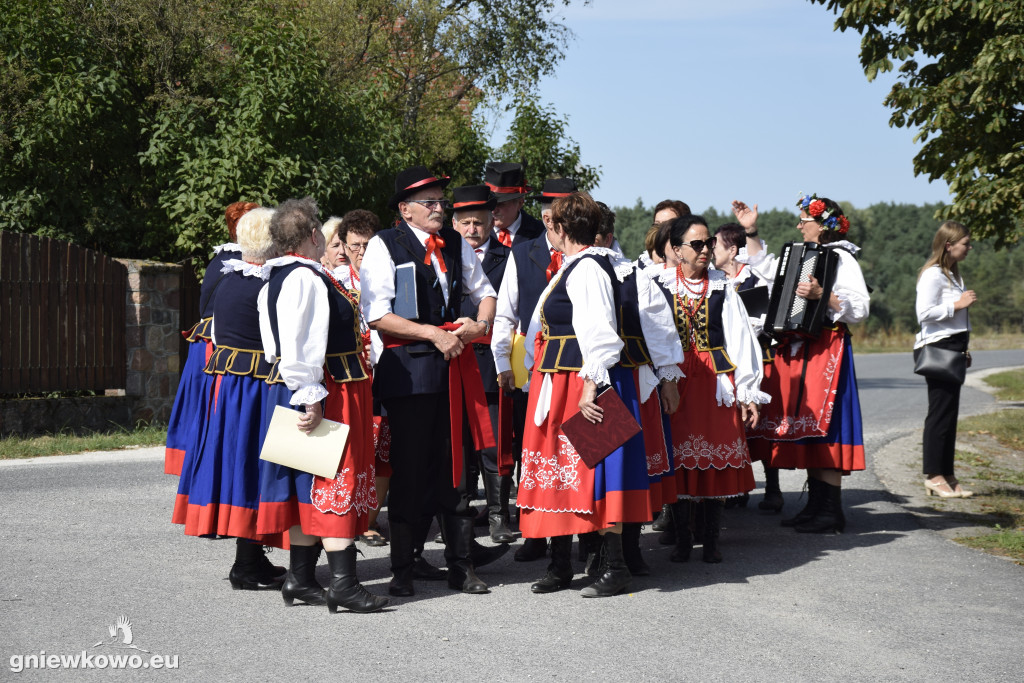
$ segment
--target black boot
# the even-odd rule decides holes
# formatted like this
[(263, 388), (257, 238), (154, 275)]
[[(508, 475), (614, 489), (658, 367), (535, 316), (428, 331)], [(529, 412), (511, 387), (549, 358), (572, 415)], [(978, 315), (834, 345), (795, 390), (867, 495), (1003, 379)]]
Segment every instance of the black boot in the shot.
[(824, 482), (818, 479), (809, 476), (807, 480), (807, 485), (808, 497), (806, 505), (802, 510), (792, 517), (781, 520), (780, 525), (784, 527), (793, 527), (807, 522), (815, 517), (822, 503)]
[(691, 500), (687, 499), (677, 501), (672, 505), (670, 514), (673, 516), (676, 533), (675, 547), (669, 557), (670, 561), (678, 563), (688, 562), (692, 549), (692, 539), (690, 529)]
[(779, 472), (778, 468), (774, 468), (764, 465), (765, 481), (765, 492), (763, 500), (759, 502), (758, 507), (760, 510), (777, 513), (783, 508), (784, 502), (779, 483)]
[(475, 573), (470, 547), (473, 539), (473, 518), (446, 514), (443, 518), (446, 539), (445, 556), (448, 568), (447, 578), (449, 587), (470, 594), (481, 594), (490, 592), (488, 587)]
[(652, 524), (652, 530), (659, 532), (667, 531), (672, 528), (673, 522), (670, 511), (671, 507), (668, 503), (662, 506), (661, 511), (658, 517)]
[(258, 590), (272, 588), (277, 589), (283, 580), (284, 568), (276, 567), (267, 560), (261, 544), (237, 537), (236, 542), (236, 557), (229, 573), (229, 581), (234, 590)]
[(596, 532), (591, 532), (581, 536), (581, 544), (586, 543), (584, 558), (585, 565), (584, 572), (587, 576), (595, 579), (601, 576), (604, 572), (606, 567), (607, 561), (604, 551), (604, 536)]
[(413, 573), (416, 543), (414, 539), (415, 526), (406, 522), (392, 519), (390, 523), (390, 534), (391, 538), (390, 553), (392, 577), (388, 590), (390, 595), (400, 597), (409, 597), (415, 594), (413, 582)]
[(723, 501), (714, 499), (705, 499), (703, 502), (705, 511), (702, 556), (703, 561), (707, 563), (719, 563), (723, 560), (719, 549), (719, 540), (722, 511), (724, 506)]
[(691, 507), (691, 531), (694, 544), (702, 544), (705, 525), (705, 508), (703, 500), (693, 500)]
[[(436, 581), (446, 580), (447, 575), (444, 570), (434, 566), (423, 557), (424, 545), (432, 523), (431, 518), (428, 518), (417, 526), (417, 530), (414, 539), (412, 570), (412, 577), (419, 580)], [(444, 526), (441, 516), (437, 514), (436, 518), (440, 530), (435, 541), (443, 544)]]
[(626, 564), (632, 576), (646, 576), (650, 575), (650, 568), (644, 560), (640, 547), (640, 541), (642, 525), (639, 523), (623, 523), (622, 538), (623, 553)]
[(514, 542), (516, 536), (508, 527), (508, 503), (511, 485), (511, 477), (502, 477), (496, 472), (488, 472), (485, 467), (482, 474), (486, 496), (489, 532), (492, 542), (499, 544), (506, 544)]
[(607, 560), (607, 568), (600, 578), (592, 584), (581, 591), (582, 597), (610, 597), (622, 592), (630, 586), (631, 576), (624, 559), (621, 534), (606, 532), (604, 536), (604, 543)]
[(322, 605), (326, 603), (323, 586), (318, 583), (315, 577), (315, 572), (320, 552), (320, 544), (315, 544), (311, 546), (300, 546), (292, 545), (290, 549), (290, 566), (281, 589), (285, 604), (291, 606), (296, 599), (311, 605)]
[(724, 509), (732, 509), (737, 507), (746, 508), (748, 504), (750, 496), (747, 491), (739, 496), (728, 497), (724, 503)]
[(822, 501), (814, 517), (802, 523), (795, 526), (795, 530), (800, 533), (825, 533), (832, 532), (841, 533), (845, 528), (845, 517), (842, 509), (841, 494), (841, 487), (832, 485), (822, 481), (820, 482)]
[(387, 598), (376, 596), (369, 592), (359, 583), (356, 573), (356, 549), (353, 545), (341, 551), (330, 551), (326, 553), (332, 576), (326, 596), (326, 602), (329, 612), (335, 613), (339, 607), (358, 613), (368, 613), (380, 610), (390, 602)]
[(521, 547), (517, 549), (514, 555), (514, 560), (518, 562), (529, 562), (544, 558), (547, 553), (547, 538), (527, 538)]
[(549, 593), (568, 588), (573, 576), (571, 561), (572, 535), (551, 537), (551, 560), (545, 576), (531, 586), (531, 592), (540, 594)]

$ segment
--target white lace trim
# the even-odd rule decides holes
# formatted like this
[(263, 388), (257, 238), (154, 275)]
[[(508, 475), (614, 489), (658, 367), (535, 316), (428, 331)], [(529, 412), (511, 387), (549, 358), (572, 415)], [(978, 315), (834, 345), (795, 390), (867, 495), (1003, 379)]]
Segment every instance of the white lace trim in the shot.
[(759, 405), (764, 405), (771, 402), (771, 395), (756, 389), (747, 389), (745, 388), (738, 391), (738, 399), (741, 403), (746, 404), (753, 403)]
[(351, 491), (347, 480), (351, 475), (351, 468), (346, 467), (333, 478), (327, 480), (328, 484), (318, 488), (318, 478), (314, 477), (311, 482), (310, 495), (311, 503), (315, 509), (322, 513), (332, 513), (341, 516), (347, 514), (354, 508), (358, 514), (365, 515), (377, 507), (375, 479), (364, 472), (355, 475), (356, 481)]
[(274, 268), (284, 267), (293, 263), (303, 263), (315, 266), (319, 272), (323, 272), (323, 266), (317, 261), (303, 257), (288, 255), (269, 259), (263, 266), (264, 274), (264, 279), (269, 279), (271, 273)]
[(824, 246), (828, 248), (840, 248), (845, 250), (854, 255), (861, 250), (858, 246), (846, 240), (839, 240), (841, 241), (832, 242)]
[[(750, 257), (745, 245), (739, 248), (735, 260), (740, 263), (749, 264), (750, 262)], [(761, 248), (760, 256), (766, 252), (767, 246), (764, 240), (759, 240)]]
[(645, 251), (641, 253), (636, 262), (641, 270), (646, 268), (654, 264), (651, 258), (648, 253)]
[(353, 286), (350, 267), (346, 265), (344, 266), (340, 266), (332, 271), (333, 275), (343, 287), (350, 290), (358, 288)]
[(607, 368), (602, 364), (596, 361), (586, 361), (577, 375), (582, 379), (590, 379), (599, 385), (610, 384), (610, 377)]
[(329, 393), (323, 385), (319, 384), (314, 384), (301, 387), (294, 392), (289, 402), (292, 405), (310, 405), (319, 402), (327, 397)]
[[(673, 295), (678, 295), (680, 289), (686, 298), (697, 298), (694, 294), (688, 291), (686, 287), (680, 288), (677, 280), (675, 269), (666, 268), (656, 274), (656, 276)], [(729, 279), (724, 272), (717, 270), (710, 269), (707, 271), (708, 283), (708, 293), (714, 291), (723, 290), (730, 285)], [(688, 282), (693, 283), (693, 280), (687, 279)]]
[(242, 252), (241, 247), (236, 243), (232, 243), (228, 242), (217, 246), (213, 250), (214, 254), (218, 254), (222, 251)]
[(570, 508), (550, 508), (540, 507), (519, 503), (517, 500), (517, 506), (521, 508), (527, 509), (539, 512), (554, 513), (565, 513), (588, 514), (593, 514), (593, 510)]
[(674, 381), (685, 378), (685, 375), (678, 365), (673, 364), (673, 365), (668, 366), (657, 369), (656, 373), (660, 381)]
[(565, 257), (560, 271), (583, 256), (587, 255), (608, 256), (617, 278), (621, 283), (632, 272), (633, 266), (632, 262), (628, 260), (620, 253), (611, 249), (598, 247), (590, 247), (571, 256)]
[(231, 259), (224, 262), (221, 273), (237, 272), (241, 272), (243, 276), (256, 277), (263, 279), (267, 279), (264, 273), (264, 266), (250, 263), (239, 259)]

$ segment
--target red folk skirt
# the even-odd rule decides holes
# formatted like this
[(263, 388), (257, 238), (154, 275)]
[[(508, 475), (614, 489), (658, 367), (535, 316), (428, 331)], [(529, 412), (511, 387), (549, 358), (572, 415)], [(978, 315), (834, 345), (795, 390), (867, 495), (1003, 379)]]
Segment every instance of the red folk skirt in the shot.
[(709, 353), (690, 350), (680, 367), (686, 376), (678, 381), (681, 407), (670, 417), (670, 425), (678, 498), (714, 498), (739, 496), (756, 488), (741, 415), (737, 406), (719, 406), (715, 398), (717, 389), (717, 376)]
[[(640, 421), (644, 442), (649, 481), (649, 502), (652, 510), (659, 510), (663, 505), (673, 503), (678, 499), (670, 449), (667, 442), (666, 433), (659, 393), (657, 388), (644, 403), (640, 403)], [(633, 378), (639, 401), (643, 399), (640, 395), (639, 368), (633, 370)]]

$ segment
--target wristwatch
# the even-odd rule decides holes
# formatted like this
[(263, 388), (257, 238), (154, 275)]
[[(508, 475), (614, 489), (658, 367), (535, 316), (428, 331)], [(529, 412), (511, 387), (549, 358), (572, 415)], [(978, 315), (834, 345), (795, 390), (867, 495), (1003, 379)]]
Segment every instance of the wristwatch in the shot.
[(489, 334), (491, 329), (491, 322), (486, 319), (479, 319), (475, 322), (479, 323), (483, 323), (485, 326), (485, 330), (484, 335)]

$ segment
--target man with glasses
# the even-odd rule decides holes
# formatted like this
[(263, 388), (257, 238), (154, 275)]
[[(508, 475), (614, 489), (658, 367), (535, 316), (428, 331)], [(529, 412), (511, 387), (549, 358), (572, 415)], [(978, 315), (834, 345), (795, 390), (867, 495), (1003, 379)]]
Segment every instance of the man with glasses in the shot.
[[(450, 179), (435, 177), (422, 165), (399, 172), (389, 206), (402, 216), (396, 227), (379, 233), (369, 240), (360, 271), (362, 282), (361, 307), (368, 324), (381, 335), (384, 345), (374, 374), (374, 393), (388, 413), (392, 437), (390, 458), (392, 469), (389, 509), (392, 573), (389, 591), (394, 596), (413, 596), (417, 561), (416, 552), (424, 540), (436, 511), (440, 510), (445, 539), (449, 587), (469, 593), (489, 593), (488, 586), (475, 575), (472, 558), (473, 514), (466, 498), (456, 487), (462, 468), (462, 457), (453, 457), (451, 444), (450, 361), (457, 359), (470, 341), (489, 332), (493, 322), (496, 295), (471, 247), (445, 221), (443, 191)], [(464, 297), (477, 307), (475, 316), (457, 317)]]

